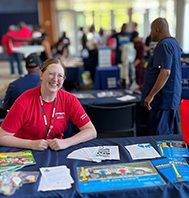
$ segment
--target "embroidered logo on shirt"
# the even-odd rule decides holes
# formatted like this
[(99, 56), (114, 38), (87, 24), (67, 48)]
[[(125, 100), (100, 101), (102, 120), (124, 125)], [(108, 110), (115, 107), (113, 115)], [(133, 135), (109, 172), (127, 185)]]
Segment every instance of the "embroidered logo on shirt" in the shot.
[(85, 114), (84, 114), (80, 117), (83, 121), (87, 116), (86, 112)]
[(65, 112), (59, 112), (55, 113), (57, 119), (63, 119), (65, 116)]

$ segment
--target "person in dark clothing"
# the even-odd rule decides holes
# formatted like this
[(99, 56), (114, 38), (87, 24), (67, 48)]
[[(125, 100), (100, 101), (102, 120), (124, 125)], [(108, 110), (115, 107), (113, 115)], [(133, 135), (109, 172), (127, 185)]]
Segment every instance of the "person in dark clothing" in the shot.
[(175, 38), (171, 37), (169, 30), (169, 26), (167, 20), (164, 18), (157, 18), (152, 22), (151, 29), (151, 37), (152, 41), (158, 42), (154, 50), (154, 54), (150, 59), (145, 73), (144, 82), (142, 93), (142, 103), (149, 112), (148, 128), (150, 135), (166, 135), (173, 134), (174, 130), (175, 122), (177, 122), (177, 109), (179, 106), (181, 98), (181, 93), (182, 89), (181, 82), (181, 50), (179, 45)]
[(40, 77), (39, 73), (40, 71), (39, 66), (41, 65), (41, 61), (39, 57), (34, 53), (32, 54), (30, 54), (26, 59), (26, 68), (28, 72), (28, 74), (10, 83), (6, 92), (6, 94), (3, 103), (3, 109), (6, 110), (10, 109), (13, 104), (18, 97), (24, 92), (29, 89), (33, 88), (39, 85), (40, 83)]

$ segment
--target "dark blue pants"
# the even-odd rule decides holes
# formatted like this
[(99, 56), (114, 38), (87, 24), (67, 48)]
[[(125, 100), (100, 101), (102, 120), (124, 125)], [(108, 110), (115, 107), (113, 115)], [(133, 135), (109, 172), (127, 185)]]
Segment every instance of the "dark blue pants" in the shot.
[(18, 72), (20, 75), (23, 74), (22, 65), (21, 63), (22, 59), (22, 55), (18, 53), (19, 54), (8, 54), (10, 64), (11, 74), (15, 74), (14, 63), (16, 60), (17, 64)]
[(172, 110), (174, 109), (168, 110), (159, 110), (153, 109), (149, 111), (149, 118), (148, 127), (150, 135), (167, 135), (177, 133), (179, 133), (178, 123), (179, 117), (177, 110)]

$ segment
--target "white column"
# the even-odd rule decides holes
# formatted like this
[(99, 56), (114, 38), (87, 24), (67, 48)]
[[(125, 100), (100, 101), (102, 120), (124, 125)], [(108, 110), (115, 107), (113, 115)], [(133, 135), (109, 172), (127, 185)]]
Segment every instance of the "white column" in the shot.
[(176, 22), (176, 38), (179, 43), (182, 49), (183, 45), (183, 40), (184, 24), (184, 18), (185, 12), (184, 14), (185, 10), (184, 8), (185, 6), (185, 0), (175, 0), (175, 6)]
[(144, 39), (148, 36), (149, 36), (151, 30), (149, 18), (149, 9), (146, 9), (144, 15)]
[(115, 29), (115, 19), (114, 10), (112, 10), (110, 11), (111, 19), (111, 29)]

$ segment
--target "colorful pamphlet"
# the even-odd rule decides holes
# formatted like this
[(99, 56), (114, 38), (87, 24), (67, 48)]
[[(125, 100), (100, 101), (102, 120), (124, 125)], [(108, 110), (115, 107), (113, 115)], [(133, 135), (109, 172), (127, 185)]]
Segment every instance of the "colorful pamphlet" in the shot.
[(166, 157), (166, 159), (162, 159), (154, 160), (152, 162), (160, 172), (172, 183), (180, 181), (189, 181), (189, 165), (184, 157), (189, 157), (189, 155), (188, 146), (186, 142), (182, 141), (167, 140), (164, 140), (160, 141), (156, 141), (158, 148), (159, 151), (162, 157)]
[(14, 166), (17, 165), (23, 166), (35, 164), (36, 163), (34, 159), (31, 151), (29, 150), (26, 151), (16, 152), (0, 153), (0, 167)]
[(129, 163), (111, 164), (99, 166), (95, 166), (79, 167), (77, 169), (78, 178), (79, 182), (80, 192), (87, 192), (102, 191), (119, 189), (132, 188), (150, 186), (160, 185), (164, 185), (166, 183), (165, 182), (158, 173), (156, 169), (153, 166), (150, 161), (147, 161), (143, 162)]
[(182, 141), (165, 140), (161, 140), (163, 141), (156, 141), (158, 148), (159, 151), (161, 156), (164, 157), (162, 156), (170, 158), (185, 157), (189, 157), (189, 155), (188, 146), (186, 142)]
[(152, 160), (152, 164), (157, 168), (159, 172), (163, 174), (171, 183), (182, 181), (189, 181), (189, 165), (186, 160), (185, 158), (168, 158), (170, 159), (165, 158), (163, 159)]

